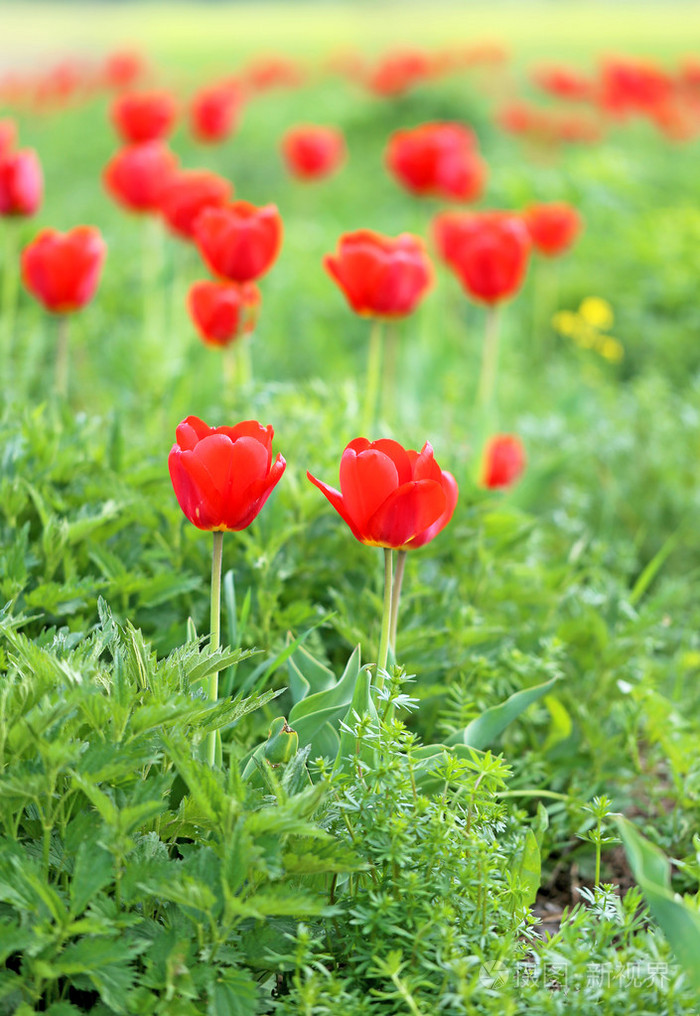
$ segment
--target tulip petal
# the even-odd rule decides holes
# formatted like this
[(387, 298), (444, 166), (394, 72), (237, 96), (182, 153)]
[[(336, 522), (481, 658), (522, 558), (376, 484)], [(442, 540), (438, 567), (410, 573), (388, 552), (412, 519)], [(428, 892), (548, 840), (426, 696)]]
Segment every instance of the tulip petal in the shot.
[(248, 490), (246, 496), (247, 505), (243, 514), (236, 520), (236, 524), (226, 527), (231, 529), (240, 530), (247, 528), (257, 516), (281, 477), (286, 467), (286, 461), (279, 453), (272, 467), (266, 476), (254, 482)]
[(346, 448), (341, 459), (340, 468), (340, 487), (346, 510), (353, 519), (358, 530), (364, 534), (366, 522), (399, 486), (399, 474), (393, 459), (382, 451), (370, 447), (357, 455), (353, 449)]
[(416, 535), (410, 545), (412, 549), (423, 546), (429, 542), (442, 531), (452, 518), (458, 498), (458, 488), (457, 483), (453, 475), (446, 471), (442, 471), (440, 482), (446, 498), (446, 504), (445, 509), (438, 519), (429, 527)]
[(176, 429), (176, 442), (182, 451), (189, 450), (193, 450), (199, 440), (201, 440), (212, 433), (211, 428), (199, 418), (195, 416), (189, 416), (180, 423)]
[(222, 435), (214, 435), (228, 445), (227, 456), (227, 465), (228, 471), (223, 489), (223, 500), (224, 524), (231, 529), (239, 529), (238, 522), (248, 511), (250, 501), (256, 497), (250, 493), (254, 486), (267, 479), (269, 454), (266, 446), (254, 437), (242, 436), (232, 443), (229, 437)]
[(397, 442), (391, 439), (380, 439), (371, 443), (371, 447), (389, 456), (392, 460), (397, 470), (399, 486), (415, 478), (422, 478), (413, 476), (412, 464), (409, 452), (405, 449)]
[(435, 461), (432, 447), (430, 443), (426, 442), (413, 464), (413, 479), (432, 479), (441, 482), (442, 473), (436, 461)]
[(435, 523), (445, 511), (446, 503), (446, 495), (441, 485), (434, 480), (418, 480), (404, 485), (393, 492), (367, 521), (365, 529), (370, 542), (380, 546), (396, 548), (406, 547), (414, 537)]
[(212, 530), (222, 526), (222, 495), (209, 471), (194, 451), (187, 450), (183, 452), (175, 445), (169, 455), (169, 466), (172, 483), (180, 506), (188, 519), (197, 527), (204, 530)]
[(354, 521), (348, 512), (341, 493), (336, 489), (320, 481), (307, 471), (307, 477), (324, 495), (330, 503), (349, 527), (354, 537), (359, 541), (364, 542), (364, 538), (358, 529)]

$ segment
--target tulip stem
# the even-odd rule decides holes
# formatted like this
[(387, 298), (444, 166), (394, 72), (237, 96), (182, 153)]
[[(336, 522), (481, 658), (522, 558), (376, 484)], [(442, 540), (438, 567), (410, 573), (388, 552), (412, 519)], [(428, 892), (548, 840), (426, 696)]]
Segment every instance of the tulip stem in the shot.
[(161, 223), (156, 216), (148, 214), (144, 218), (142, 230), (142, 275), (144, 327), (144, 338), (147, 344), (163, 338), (163, 300), (164, 296), (161, 286), (163, 270), (163, 235)]
[(557, 309), (558, 297), (558, 266), (548, 258), (539, 258), (534, 267), (533, 292), (534, 303), (533, 314), (533, 328), (535, 336), (536, 345), (541, 356), (545, 356), (548, 350), (551, 327), (551, 319)]
[(490, 407), (494, 398), (497, 374), (499, 337), (499, 313), (496, 305), (488, 305), (486, 313), (484, 343), (481, 370), (477, 394), (477, 406), (483, 411)]
[[(385, 416), (397, 406), (396, 394), (398, 351), (398, 326), (397, 322), (391, 322), (386, 329), (385, 356), (385, 363), (383, 381), (383, 389), (381, 403)], [(394, 423), (393, 419), (389, 418), (389, 424)]]
[[(212, 572), (211, 581), (210, 616), (210, 648), (212, 653), (218, 652), (220, 645), (220, 616), (223, 534), (223, 531), (213, 531)], [(207, 739), (207, 761), (209, 765), (214, 766), (216, 758), (217, 731), (211, 731)], [(218, 670), (209, 675), (208, 696), (211, 701), (216, 701), (218, 697), (218, 682), (219, 674)]]
[(384, 547), (384, 597), (381, 636), (380, 641), (375, 685), (378, 689), (382, 689), (384, 685), (384, 672), (386, 671), (389, 649), (392, 606), (392, 595), (393, 549)]
[(68, 393), (69, 363), (69, 319), (66, 314), (62, 314), (57, 317), (56, 328), (55, 386), (56, 394), (62, 398), (66, 398)]
[(373, 431), (376, 423), (377, 407), (382, 361), (383, 330), (381, 320), (375, 319), (372, 324), (370, 334), (363, 420), (362, 434), (366, 436)]
[(19, 268), (17, 254), (18, 227), (11, 217), (7, 217), (4, 223), (5, 233), (5, 246), (3, 264), (2, 306), (1, 308), (2, 318), (1, 326), (2, 336), (1, 347), (4, 361), (8, 361), (12, 352), (19, 280)]
[(253, 374), (252, 361), (252, 352), (250, 344), (252, 339), (251, 335), (243, 335), (233, 345), (237, 349), (238, 369), (238, 382), (240, 388), (248, 388), (252, 383)]
[(391, 616), (389, 642), (390, 648), (396, 659), (396, 645), (399, 605), (407, 554), (407, 550), (398, 550), (397, 555), (396, 568), (393, 581), (391, 609)]

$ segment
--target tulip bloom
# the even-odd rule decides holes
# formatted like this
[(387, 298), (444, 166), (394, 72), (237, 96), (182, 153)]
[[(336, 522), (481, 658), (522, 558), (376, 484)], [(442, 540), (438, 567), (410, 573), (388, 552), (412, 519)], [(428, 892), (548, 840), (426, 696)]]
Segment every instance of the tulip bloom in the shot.
[(22, 278), (27, 289), (48, 311), (57, 314), (71, 313), (82, 308), (92, 299), (97, 287), (106, 254), (106, 246), (98, 229), (90, 226), (78, 226), (64, 234), (52, 229), (43, 229), (23, 251), (21, 259)]
[[(190, 522), (201, 530), (212, 531), (213, 537), (210, 626), (210, 647), (213, 653), (220, 648), (220, 603), (223, 535), (224, 531), (239, 531), (250, 525), (255, 519), (285, 470), (286, 462), (280, 454), (272, 461), (273, 428), (251, 420), (228, 426), (212, 428), (195, 416), (189, 416), (176, 427), (176, 440), (169, 454), (168, 465), (172, 483), (179, 505)], [(212, 731), (207, 738), (207, 760), (213, 766), (217, 755), (217, 731)], [(208, 697), (215, 702), (218, 696), (218, 672), (212, 672), (208, 679)]]
[(524, 448), (521, 441), (517, 435), (496, 435), (487, 442), (484, 451), (481, 482), (483, 486), (489, 489), (507, 488), (515, 483), (524, 470), (526, 461)]
[(385, 157), (387, 167), (401, 185), (416, 195), (467, 202), (476, 200), (482, 194), (487, 168), (476, 152), (476, 137), (470, 129), (458, 123), (427, 123), (414, 129), (396, 131), (390, 138)]
[(177, 156), (160, 141), (152, 141), (147, 143), (125, 147), (112, 158), (105, 168), (103, 175), (104, 184), (111, 196), (121, 205), (130, 211), (138, 213), (158, 212), (161, 198), (177, 169), (178, 163)]
[(275, 205), (257, 207), (247, 201), (236, 201), (223, 207), (205, 208), (195, 222), (194, 235), (199, 250), (208, 268), (219, 277), (233, 282), (244, 283), (256, 280), (268, 271), (278, 256), (282, 237), (282, 220)]
[(258, 288), (252, 282), (240, 286), (234, 283), (207, 281), (201, 281), (193, 284), (189, 291), (187, 304), (189, 313), (202, 340), (207, 344), (220, 347), (224, 347), (243, 334), (253, 331), (256, 324), (261, 298)]
[(517, 214), (501, 211), (441, 213), (434, 219), (433, 228), (435, 241), (442, 258), (454, 272), (467, 293), (474, 298), (490, 305), (513, 296), (521, 286), (526, 271), (531, 241), (526, 225)]
[(174, 126), (177, 114), (177, 104), (173, 95), (165, 91), (153, 91), (149, 92), (136, 92), (120, 95), (113, 102), (110, 113), (112, 122), (123, 141), (128, 144), (139, 144), (164, 138), (170, 134)]
[[(400, 594), (407, 550), (426, 545), (451, 521), (459, 492), (454, 477), (448, 472), (441, 470), (434, 458), (432, 448), (427, 441), (421, 451), (407, 450), (393, 440), (368, 441), (364, 438), (356, 438), (348, 444), (342, 456), (340, 466), (340, 491), (307, 474), (308, 479), (317, 486), (348, 525), (355, 538), (366, 545), (383, 547), (385, 564), (383, 620), (378, 659), (377, 687), (381, 688), (390, 645), (395, 647)], [(393, 549), (399, 551), (396, 575), (393, 575)]]
[(404, 449), (399, 443), (387, 439), (371, 442), (364, 438), (356, 438), (348, 444), (341, 458), (340, 471), (340, 492), (307, 473), (308, 479), (319, 488), (347, 524), (357, 540), (368, 545), (394, 549), (408, 549), (421, 546), (433, 539), (451, 520), (457, 500), (457, 485), (452, 475), (440, 469), (434, 458), (431, 445), (427, 441), (420, 453)]
[(229, 201), (233, 190), (233, 184), (209, 170), (183, 170), (175, 173), (163, 189), (160, 199), (160, 211), (174, 233), (187, 240), (194, 241), (194, 228), (196, 220), (205, 208), (223, 206)]
[(271, 445), (274, 431), (271, 426), (264, 427), (256, 421), (245, 421), (232, 427), (225, 426), (212, 428), (195, 416), (190, 416), (176, 427), (176, 441), (169, 454), (168, 464), (171, 480), (179, 505), (189, 521), (199, 529), (209, 531), (239, 531), (249, 526), (256, 517), (284, 472), (286, 461), (280, 454), (272, 461)]
[(332, 127), (301, 125), (287, 131), (283, 137), (281, 145), (283, 157), (290, 173), (298, 179), (308, 181), (321, 179), (327, 177), (339, 168), (343, 161), (346, 153), (344, 136), (341, 131)]
[(410, 234), (402, 234), (395, 239), (369, 230), (361, 230), (341, 235), (335, 255), (325, 255), (323, 263), (328, 273), (343, 292), (351, 308), (360, 315), (387, 319), (404, 317), (414, 310), (432, 284), (433, 270), (422, 240)]
[(235, 128), (241, 106), (241, 96), (237, 87), (227, 83), (203, 89), (196, 93), (191, 101), (189, 109), (189, 120), (190, 130), (194, 138), (201, 143), (217, 143), (228, 137)]
[(582, 228), (582, 220), (576, 209), (564, 202), (547, 204), (533, 204), (524, 211), (522, 216), (535, 248), (540, 254), (549, 257), (554, 257), (565, 252), (573, 243)]
[(41, 202), (43, 194), (43, 179), (41, 167), (36, 153), (32, 148), (0, 155), (0, 216), (30, 216), (36, 212)]

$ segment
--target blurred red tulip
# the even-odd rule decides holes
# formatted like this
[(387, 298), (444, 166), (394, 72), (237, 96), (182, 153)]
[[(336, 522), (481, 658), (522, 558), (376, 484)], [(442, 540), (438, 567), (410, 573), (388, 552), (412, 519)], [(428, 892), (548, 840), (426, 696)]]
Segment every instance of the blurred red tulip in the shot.
[(228, 181), (214, 173), (207, 170), (182, 170), (176, 172), (165, 185), (160, 197), (160, 210), (171, 229), (177, 234), (185, 239), (194, 241), (194, 228), (196, 220), (205, 208), (223, 206), (230, 200), (234, 186)]
[(252, 91), (261, 92), (276, 88), (296, 88), (303, 84), (306, 78), (306, 73), (300, 64), (286, 57), (273, 55), (264, 55), (253, 59), (241, 73), (241, 79), (245, 88)]
[(496, 435), (487, 441), (484, 452), (481, 484), (486, 488), (493, 489), (509, 487), (516, 482), (521, 475), (525, 467), (526, 461), (524, 448), (521, 441), (517, 435)]
[(619, 119), (624, 119), (631, 114), (648, 112), (662, 103), (668, 102), (673, 96), (673, 80), (669, 74), (652, 62), (624, 57), (609, 57), (604, 60), (600, 69), (598, 100), (605, 112)]
[(0, 119), (0, 156), (6, 155), (15, 147), (17, 140), (17, 128), (15, 122), (8, 118)]
[(77, 226), (64, 234), (52, 229), (45, 229), (22, 251), (21, 264), (23, 282), (31, 294), (50, 312), (60, 314), (73, 312), (80, 309), (92, 299), (97, 287), (106, 254), (106, 246), (98, 229), (90, 226)]
[(399, 183), (415, 194), (459, 201), (474, 201), (482, 194), (487, 168), (476, 151), (477, 145), (476, 136), (468, 127), (457, 123), (427, 123), (413, 129), (396, 131), (390, 138), (385, 155), (386, 165)]
[(536, 68), (532, 74), (533, 81), (544, 91), (559, 98), (571, 101), (586, 101), (593, 98), (595, 86), (593, 80), (575, 69), (562, 65), (547, 65)]
[(244, 421), (232, 427), (211, 428), (194, 415), (180, 423), (176, 430), (176, 441), (169, 454), (168, 464), (172, 484), (180, 507), (190, 522), (201, 530), (239, 531), (249, 526), (256, 517), (284, 472), (286, 462), (279, 453), (273, 464), (271, 450), (273, 431), (271, 426), (264, 427), (256, 421)]
[(162, 195), (174, 176), (178, 166), (177, 156), (159, 140), (142, 144), (126, 147), (119, 151), (106, 166), (103, 175), (103, 181), (107, 190), (116, 201), (128, 210), (139, 213), (158, 212)]
[(347, 445), (340, 462), (340, 490), (330, 487), (307, 472), (307, 478), (319, 488), (346, 523), (357, 540), (365, 544), (397, 549), (410, 549), (421, 546), (433, 539), (451, 521), (459, 491), (451, 473), (441, 470), (434, 458), (431, 445), (427, 441), (420, 453), (404, 449), (399, 443), (387, 439), (371, 442), (365, 438), (356, 438)]
[(139, 92), (123, 93), (113, 100), (110, 112), (112, 122), (123, 141), (128, 144), (136, 144), (163, 139), (170, 134), (175, 124), (177, 113), (177, 103), (173, 95), (166, 91)]
[(34, 214), (40, 205), (43, 195), (43, 176), (38, 156), (34, 150), (26, 149), (0, 155), (0, 216), (29, 216)]
[(453, 271), (469, 295), (488, 304), (492, 304), (514, 295), (522, 284), (526, 270), (531, 243), (528, 231), (523, 221), (517, 214), (504, 211), (448, 212), (440, 213), (433, 221), (433, 231), (435, 242), (441, 257)]
[(194, 228), (195, 240), (203, 259), (211, 271), (221, 278), (234, 282), (242, 283), (256, 280), (268, 271), (278, 256), (282, 238), (282, 221), (275, 204), (259, 207), (245, 201), (237, 201), (220, 207), (204, 209), (197, 219)]
[(189, 291), (187, 304), (189, 313), (202, 340), (207, 344), (222, 347), (227, 346), (240, 335), (253, 331), (256, 324), (261, 298), (258, 287), (251, 283), (239, 284), (226, 282), (202, 281), (193, 284)]
[(191, 133), (196, 140), (203, 143), (217, 143), (228, 137), (236, 127), (242, 103), (242, 96), (238, 87), (232, 83), (225, 82), (221, 84), (207, 87), (197, 92), (191, 100), (189, 108), (189, 122)]
[(351, 308), (360, 315), (383, 318), (398, 318), (410, 314), (428, 291), (433, 280), (433, 270), (422, 240), (408, 233), (391, 238), (367, 229), (341, 235), (335, 255), (325, 255), (323, 263), (328, 273), (343, 292)]
[(571, 247), (582, 228), (582, 220), (577, 210), (567, 203), (533, 204), (524, 210), (523, 218), (535, 249), (541, 254), (548, 257), (554, 257), (563, 253)]
[(346, 152), (344, 136), (338, 128), (309, 125), (299, 125), (288, 130), (284, 135), (281, 143), (282, 153), (289, 172), (294, 176), (302, 180), (317, 180), (328, 176), (338, 169), (344, 160)]
[(146, 62), (139, 52), (128, 50), (120, 50), (109, 54), (105, 60), (102, 72), (103, 85), (109, 88), (124, 88), (132, 86), (144, 75), (146, 68)]
[(431, 58), (423, 51), (414, 49), (412, 50), (398, 50), (387, 53), (364, 75), (364, 82), (367, 88), (378, 96), (391, 97), (402, 95), (430, 76), (431, 72)]

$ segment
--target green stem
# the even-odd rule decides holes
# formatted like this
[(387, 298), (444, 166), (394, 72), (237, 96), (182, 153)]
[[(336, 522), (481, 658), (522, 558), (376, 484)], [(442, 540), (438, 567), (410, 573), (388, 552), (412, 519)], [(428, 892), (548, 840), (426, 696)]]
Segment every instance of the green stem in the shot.
[(388, 422), (393, 423), (394, 415), (397, 405), (396, 390), (397, 382), (398, 346), (398, 323), (394, 321), (389, 323), (386, 330), (385, 359), (381, 400), (381, 404), (385, 418), (389, 417)]
[[(213, 531), (213, 540), (210, 611), (210, 647), (212, 652), (216, 652), (220, 646), (220, 617), (223, 531)], [(214, 767), (216, 756), (217, 731), (213, 731), (208, 735), (207, 744), (207, 762)], [(216, 701), (218, 697), (218, 682), (219, 672), (215, 671), (209, 675), (208, 696), (211, 701)]]
[(66, 398), (68, 393), (69, 365), (69, 319), (66, 314), (62, 314), (56, 318), (56, 346), (55, 369), (55, 392), (61, 398)]
[(399, 605), (406, 560), (407, 554), (407, 550), (398, 550), (397, 557), (396, 569), (393, 582), (391, 611), (390, 633), (389, 640), (390, 648), (394, 655), (394, 659), (396, 659), (396, 643)]
[(489, 409), (493, 403), (496, 385), (498, 360), (499, 330), (499, 311), (497, 305), (493, 304), (488, 306), (486, 310), (485, 331), (481, 370), (477, 394), (477, 407), (483, 411)]
[(11, 217), (6, 217), (5, 222), (5, 237), (3, 267), (2, 303), (0, 312), (2, 316), (0, 326), (1, 331), (0, 350), (2, 359), (6, 364), (12, 352), (16, 311), (20, 276), (17, 253), (18, 225)]
[(368, 436), (374, 429), (376, 423), (377, 409), (377, 402), (380, 383), (382, 359), (383, 333), (382, 322), (378, 319), (373, 319), (370, 334), (365, 394), (365, 400), (362, 427), (363, 436)]
[(393, 549), (384, 547), (384, 595), (382, 625), (376, 676), (376, 687), (379, 689), (383, 688), (388, 656), (392, 601), (392, 591)]
[(551, 319), (557, 309), (558, 299), (558, 264), (549, 258), (540, 257), (534, 267), (533, 292), (533, 328), (536, 346), (541, 357), (545, 356), (548, 351), (551, 332)]
[(252, 335), (244, 335), (234, 342), (234, 347), (237, 351), (238, 380), (240, 388), (248, 388), (252, 383), (253, 378), (252, 355), (251, 340), (252, 342)]
[(142, 282), (144, 339), (147, 345), (159, 339), (164, 331), (163, 322), (163, 293), (160, 285), (163, 272), (163, 234), (162, 225), (157, 216), (149, 214), (144, 217), (142, 229)]

